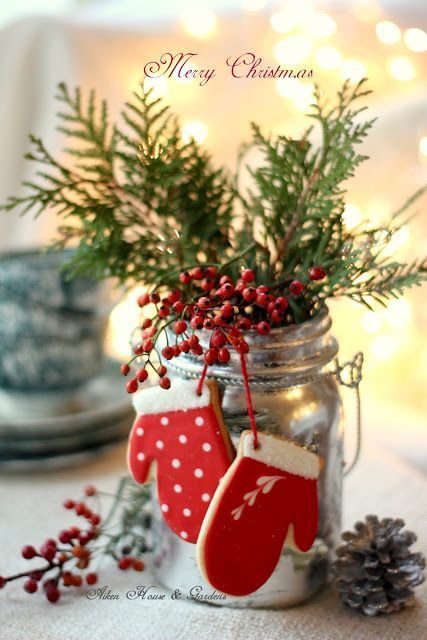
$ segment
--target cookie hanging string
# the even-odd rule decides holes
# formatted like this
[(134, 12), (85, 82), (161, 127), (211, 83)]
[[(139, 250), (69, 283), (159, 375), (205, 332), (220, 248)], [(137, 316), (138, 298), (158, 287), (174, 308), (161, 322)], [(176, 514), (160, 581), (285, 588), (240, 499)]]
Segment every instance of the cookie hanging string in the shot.
[(240, 352), (240, 356), (241, 368), (244, 386), (247, 405), (250, 425), (253, 436), (254, 449), (257, 449), (259, 445), (258, 440), (258, 436), (257, 429), (253, 407), (251, 394), (249, 384), (249, 379), (246, 362), (245, 355), (243, 352)]

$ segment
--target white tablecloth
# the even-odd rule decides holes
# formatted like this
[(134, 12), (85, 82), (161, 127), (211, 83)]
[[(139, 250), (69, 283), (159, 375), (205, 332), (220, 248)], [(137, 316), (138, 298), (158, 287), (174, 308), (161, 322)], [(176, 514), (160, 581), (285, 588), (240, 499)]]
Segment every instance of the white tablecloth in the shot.
[[(51, 605), (39, 594), (29, 595), (22, 590), (22, 583), (10, 585), (0, 594), (0, 637), (4, 640), (57, 640), (62, 637), (71, 640), (194, 640), (309, 640), (353, 639), (421, 640), (427, 636), (426, 583), (417, 589), (418, 603), (415, 608), (391, 616), (368, 619), (341, 606), (333, 589), (323, 592), (305, 605), (282, 611), (256, 610), (236, 610), (183, 601), (171, 601), (168, 594), (165, 601), (128, 600), (125, 592), (139, 585), (156, 585), (148, 573), (122, 572), (107, 561), (100, 570), (100, 586), (108, 585), (112, 592), (120, 594), (118, 600), (87, 600), (84, 588), (67, 590), (58, 603)], [(6, 575), (28, 566), (19, 554), (20, 547), (27, 543), (39, 544), (67, 524), (68, 515), (61, 506), (63, 498), (79, 496), (83, 484), (91, 481), (106, 491), (113, 488), (119, 475), (125, 471), (125, 447), (119, 447), (80, 467), (50, 473), (41, 471), (27, 476), (3, 474), (0, 478), (1, 539), (0, 574)], [(420, 538), (414, 547), (427, 554), (426, 476), (416, 465), (401, 457), (388, 445), (393, 441), (376, 430), (367, 436), (361, 461), (345, 483), (344, 525), (349, 528), (358, 519), (371, 512), (383, 516), (404, 517), (409, 528), (417, 532)]]

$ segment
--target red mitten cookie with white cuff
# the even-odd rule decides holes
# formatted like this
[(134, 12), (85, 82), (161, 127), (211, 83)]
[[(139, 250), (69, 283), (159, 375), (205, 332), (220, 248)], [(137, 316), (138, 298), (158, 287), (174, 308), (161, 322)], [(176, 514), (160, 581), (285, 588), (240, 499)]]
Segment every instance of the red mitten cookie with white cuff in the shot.
[(217, 590), (229, 595), (241, 596), (253, 593), (265, 583), (273, 572), (278, 562), (285, 542), (303, 552), (309, 550), (316, 537), (318, 521), (317, 479), (321, 468), (319, 456), (294, 443), (269, 434), (258, 432), (258, 448), (254, 448), (252, 431), (242, 432), (236, 459), (221, 482), (206, 514), (197, 544), (197, 552), (199, 568), (207, 581)]
[(166, 392), (158, 386), (139, 391), (133, 397), (133, 403), (138, 414), (129, 437), (128, 460), (130, 472), (138, 483), (150, 481), (156, 468), (157, 493), (161, 510), (169, 527), (185, 541), (195, 543), (208, 506), (217, 488), (220, 479), (227, 471), (234, 457), (234, 449), (222, 419), (218, 388), (215, 382), (207, 382), (203, 384), (201, 396), (197, 392), (197, 382), (192, 380), (174, 380), (171, 389)]

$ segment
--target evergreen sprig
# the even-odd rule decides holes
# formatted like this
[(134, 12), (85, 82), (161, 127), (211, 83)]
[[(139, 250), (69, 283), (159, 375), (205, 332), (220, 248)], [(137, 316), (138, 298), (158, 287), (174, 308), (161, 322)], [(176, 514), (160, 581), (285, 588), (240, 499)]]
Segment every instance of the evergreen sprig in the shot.
[[(183, 142), (179, 121), (163, 103), (141, 87), (124, 107), (118, 124), (110, 120), (106, 102), (98, 100), (93, 90), (85, 101), (77, 88), (73, 93), (62, 83), (56, 96), (61, 106), (58, 128), (68, 140), (64, 161), (53, 157), (38, 137), (30, 136), (32, 150), (26, 157), (38, 163), (37, 180), (24, 183), (28, 190), (23, 196), (10, 198), (0, 209), (8, 211), (18, 208), (25, 213), (31, 209), (37, 214), (52, 208), (63, 220), (54, 247), (61, 248), (71, 242), (76, 248), (71, 264), (75, 272), (88, 272), (100, 278), (114, 276), (121, 282), (141, 281), (152, 286), (177, 284), (179, 272), (198, 263), (216, 265), (235, 276), (242, 264), (255, 269), (257, 281), (286, 291), (291, 280), (299, 279), (305, 287), (304, 294), (290, 301), (293, 317), (298, 323), (313, 315), (328, 297), (346, 296), (369, 307), (374, 303), (384, 304), (427, 278), (426, 260), (418, 260), (406, 265), (387, 256), (386, 246), (404, 223), (401, 217), (425, 190), (418, 190), (382, 228), (371, 228), (367, 222), (349, 231), (344, 222), (345, 184), (366, 157), (357, 151), (375, 121), (362, 118), (366, 106), (358, 106), (369, 93), (363, 80), (354, 86), (346, 81), (332, 107), (317, 88), (310, 116), (314, 122), (297, 141), (287, 136), (266, 136), (257, 124), (252, 123), (252, 139), (240, 156), (245, 159), (248, 148), (257, 147), (263, 158), (260, 166), (248, 167), (252, 185), (244, 192), (237, 187), (239, 173), (231, 179), (223, 168), (214, 168), (211, 158), (194, 140)], [(319, 264), (329, 276), (320, 282), (310, 282), (309, 269)], [(314, 143), (314, 132), (320, 130), (321, 144)]]

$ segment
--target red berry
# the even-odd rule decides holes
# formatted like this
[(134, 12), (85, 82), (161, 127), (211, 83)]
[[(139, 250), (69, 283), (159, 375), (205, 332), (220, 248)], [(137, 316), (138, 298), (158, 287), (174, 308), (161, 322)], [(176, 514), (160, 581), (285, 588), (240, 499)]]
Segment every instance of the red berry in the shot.
[(138, 559), (134, 559), (132, 563), (132, 567), (134, 570), (139, 572), (143, 570), (145, 566), (143, 562), (144, 561), (142, 561)]
[(233, 281), (231, 277), (227, 275), (223, 275), (220, 279), (219, 281), (219, 285), (222, 286), (228, 283), (232, 284), (233, 282)]
[(223, 304), (220, 310), (222, 318), (231, 318), (234, 314), (234, 307), (230, 304)]
[(168, 317), (170, 313), (170, 307), (166, 305), (163, 305), (159, 307), (158, 313), (159, 317), (163, 319)]
[(194, 267), (190, 272), (191, 275), (194, 280), (200, 280), (203, 278), (204, 274), (203, 269), (200, 267)]
[(174, 329), (175, 333), (180, 334), (184, 332), (187, 328), (187, 323), (183, 320), (179, 320), (174, 323)]
[(243, 292), (247, 285), (243, 280), (239, 279), (236, 284), (235, 289), (236, 292), (241, 293)]
[(223, 285), (218, 293), (222, 292), (221, 293), (223, 298), (227, 299), (231, 298), (234, 293), (234, 286), (230, 283), (228, 282)]
[(143, 383), (148, 377), (148, 373), (146, 369), (142, 368), (140, 368), (136, 373), (136, 377), (138, 381), (139, 382)]
[(218, 329), (217, 329), (213, 332), (211, 340), (211, 345), (214, 347), (221, 347), (225, 345), (227, 341), (226, 337), (222, 331)]
[(56, 586), (48, 589), (46, 589), (46, 596), (48, 601), (52, 603), (55, 603), (60, 597), (60, 592)]
[(260, 285), (256, 287), (257, 294), (264, 293), (268, 293), (269, 291), (269, 287), (265, 285)]
[(23, 587), (26, 592), (31, 594), (32, 593), (36, 592), (38, 588), (38, 585), (36, 581), (32, 579), (28, 579), (24, 584)]
[(287, 308), (289, 304), (287, 297), (281, 296), (276, 299), (276, 307), (278, 306), (281, 311), (285, 311)]
[(23, 547), (21, 551), (21, 555), (26, 559), (30, 559), (34, 557), (37, 553), (35, 548), (31, 545), (27, 545)]
[(251, 269), (244, 269), (241, 274), (241, 278), (243, 281), (248, 283), (253, 281), (255, 277), (255, 274), (253, 270)]
[(213, 320), (214, 320), (214, 325), (218, 327), (226, 326), (226, 322), (225, 324), (224, 319), (221, 315), (216, 315)]
[(217, 274), (218, 270), (217, 267), (213, 266), (208, 266), (205, 270), (205, 276), (208, 278), (215, 278)]
[(183, 311), (185, 307), (184, 303), (182, 301), (178, 301), (173, 304), (172, 308), (175, 314), (181, 314)]
[(271, 319), (274, 323), (278, 324), (282, 322), (284, 317), (284, 315), (282, 311), (275, 309), (271, 314)]
[(130, 366), (127, 364), (123, 364), (121, 367), (121, 371), (122, 375), (127, 376), (130, 371)]
[(89, 517), (90, 521), (93, 526), (97, 526), (101, 522), (101, 518), (98, 514), (94, 513)]
[(265, 321), (260, 321), (256, 326), (256, 328), (259, 334), (262, 335), (266, 335), (270, 332), (271, 328), (269, 323)]
[(188, 284), (190, 283), (192, 279), (191, 275), (187, 272), (182, 272), (181, 274), (180, 272), (179, 278), (180, 282), (184, 284)]
[(187, 354), (190, 348), (189, 341), (187, 340), (183, 340), (179, 345), (180, 351)]
[(58, 538), (60, 542), (65, 544), (69, 543), (71, 539), (70, 532), (67, 530), (63, 530), (59, 532), (58, 537)]
[(72, 579), (73, 583), (73, 586), (80, 587), (82, 583), (82, 577), (79, 575), (74, 575)]
[(208, 292), (212, 290), (214, 286), (214, 282), (212, 279), (208, 278), (204, 278), (201, 283), (201, 288), (206, 292)]
[(143, 293), (137, 298), (137, 302), (138, 306), (142, 307), (146, 305), (150, 302), (150, 297), (148, 293)]
[(4, 587), (6, 583), (6, 579), (2, 576), (0, 576), (0, 589)]
[(86, 532), (82, 532), (78, 537), (79, 544), (82, 546), (85, 546), (90, 540), (91, 539), (90, 535)]
[(210, 308), (212, 304), (212, 303), (209, 297), (203, 296), (205, 297), (200, 297), (197, 303), (197, 306), (202, 310), (206, 310)]
[(252, 287), (248, 287), (243, 291), (242, 295), (245, 301), (248, 302), (253, 302), (257, 296), (256, 288)]
[(145, 318), (142, 323), (141, 326), (142, 329), (148, 329), (152, 324), (152, 320), (149, 318)]
[(56, 554), (56, 547), (49, 545), (45, 544), (41, 547), (40, 551), (40, 555), (44, 558), (49, 562), (51, 562), (55, 556)]
[(208, 330), (212, 330), (213, 329), (215, 325), (213, 319), (209, 317), (204, 320), (203, 327)]
[(118, 567), (122, 570), (128, 570), (132, 563), (132, 558), (128, 556), (124, 556), (118, 560)]
[(171, 382), (169, 378), (167, 377), (163, 377), (162, 379), (161, 377), (159, 384), (161, 388), (166, 390), (170, 388), (171, 384)]
[(89, 497), (95, 495), (97, 491), (95, 486), (93, 485), (86, 485), (84, 489), (84, 491), (85, 495)]
[(266, 293), (258, 293), (256, 297), (256, 304), (258, 304), (260, 306), (266, 306), (268, 302), (268, 297)]
[(86, 575), (86, 581), (88, 585), (92, 585), (97, 583), (98, 579), (98, 575), (96, 573), (92, 572)]
[(196, 315), (194, 316), (193, 316), (190, 323), (193, 329), (201, 329), (203, 326), (204, 319), (203, 318), (201, 315)]
[(249, 346), (247, 342), (243, 339), (241, 339), (235, 344), (235, 348), (238, 353), (248, 353), (249, 351)]
[(310, 269), (308, 273), (309, 277), (312, 281), (318, 281), (322, 280), (326, 277), (326, 273), (324, 269), (319, 266), (315, 266), (311, 268)]
[(209, 348), (205, 354), (204, 359), (207, 365), (213, 365), (216, 361), (217, 363), (218, 355), (218, 349), (214, 348)]
[(191, 348), (195, 347), (199, 344), (199, 340), (198, 336), (197, 336), (193, 334), (193, 335), (190, 336), (188, 340), (189, 345)]
[(154, 345), (153, 340), (149, 339), (148, 339), (143, 342), (143, 348), (144, 352), (149, 352), (153, 349)]
[(249, 318), (243, 317), (244, 318), (240, 318), (237, 323), (237, 328), (241, 330), (249, 330), (251, 326), (251, 322), (250, 322)]
[(199, 344), (195, 345), (197, 346), (192, 347), (191, 351), (192, 351), (193, 354), (198, 356), (203, 354), (203, 349), (201, 345)]
[(171, 346), (167, 346), (163, 348), (161, 354), (162, 352), (163, 357), (168, 360), (172, 359), (174, 355), (174, 351), (172, 347)]
[(226, 348), (220, 348), (218, 354), (218, 360), (219, 362), (224, 364), (228, 362), (230, 359), (230, 353), (228, 349)]
[(67, 509), (73, 509), (75, 505), (75, 503), (74, 501), (70, 499), (66, 499), (63, 503), (63, 506)]
[(291, 294), (295, 295), (299, 295), (303, 292), (304, 288), (304, 286), (301, 281), (297, 280), (293, 280), (289, 285), (289, 290)]
[(151, 294), (150, 297), (151, 302), (156, 304), (160, 302), (160, 296), (159, 294), (154, 292), (154, 293)]
[(181, 352), (178, 344), (175, 344), (173, 347), (174, 352), (174, 356), (177, 357), (179, 356)]
[(157, 372), (159, 376), (159, 377), (163, 377), (166, 375), (167, 371), (167, 367), (163, 365), (162, 365), (157, 368)]
[(144, 348), (142, 344), (135, 346), (133, 349), (135, 355), (142, 355), (144, 352)]
[(136, 378), (133, 378), (126, 383), (126, 389), (129, 394), (131, 394), (135, 393), (138, 389), (138, 382)]
[(142, 332), (142, 339), (151, 338), (155, 335), (156, 331), (156, 327), (153, 326), (146, 329)]
[(46, 591), (52, 588), (56, 588), (57, 584), (57, 582), (55, 579), (51, 578), (46, 580), (45, 580), (43, 584), (43, 589)]
[(276, 308), (276, 305), (274, 301), (270, 301), (267, 306), (267, 312), (270, 316)]
[(168, 302), (171, 304), (173, 304), (180, 300), (181, 296), (181, 292), (177, 289), (170, 291), (167, 297)]

